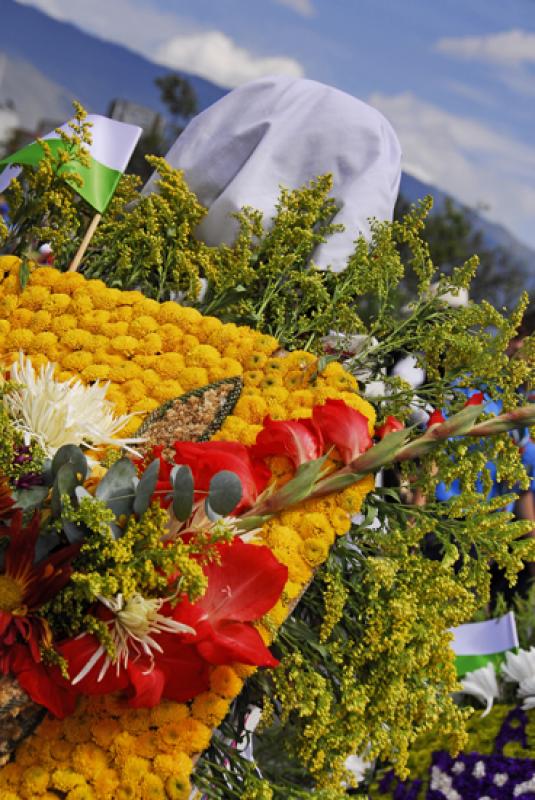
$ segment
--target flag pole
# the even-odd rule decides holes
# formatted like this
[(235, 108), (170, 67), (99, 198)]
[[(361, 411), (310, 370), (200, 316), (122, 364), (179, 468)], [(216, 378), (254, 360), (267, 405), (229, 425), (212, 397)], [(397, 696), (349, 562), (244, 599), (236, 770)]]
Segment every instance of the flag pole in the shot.
[(97, 212), (91, 221), (81, 242), (77, 252), (69, 266), (68, 271), (76, 272), (78, 268), (90, 242), (102, 217), (102, 214)]

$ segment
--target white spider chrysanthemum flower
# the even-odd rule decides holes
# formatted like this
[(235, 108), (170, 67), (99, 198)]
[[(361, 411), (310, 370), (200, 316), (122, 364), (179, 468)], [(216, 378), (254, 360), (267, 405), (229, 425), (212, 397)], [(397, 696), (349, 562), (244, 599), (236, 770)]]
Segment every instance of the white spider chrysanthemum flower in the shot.
[(506, 681), (522, 683), (529, 679), (535, 678), (535, 648), (532, 647), (528, 650), (520, 649), (517, 654), (510, 651), (506, 653), (506, 660), (501, 667), (501, 672)]
[(98, 597), (99, 601), (113, 613), (114, 617), (107, 622), (115, 649), (115, 656), (113, 661), (101, 644), (82, 669), (71, 681), (73, 685), (77, 684), (92, 670), (102, 657), (104, 658), (97, 680), (102, 681), (110, 666), (115, 665), (117, 675), (122, 667), (126, 668), (130, 657), (149, 656), (151, 663), (151, 670), (154, 660), (154, 652), (163, 653), (162, 646), (153, 638), (157, 633), (196, 634), (194, 629), (169, 617), (159, 614), (159, 610), (166, 601), (162, 599), (147, 599), (137, 593), (125, 601), (121, 593), (114, 598)]
[(494, 700), (499, 697), (499, 690), (497, 682), (495, 667), (491, 662), (486, 665), (469, 673), (461, 680), (462, 690), (463, 692), (474, 696), (487, 705), (482, 717), (486, 716), (492, 708)]
[(34, 370), (30, 359), (20, 353), (18, 361), (11, 366), (11, 378), (17, 386), (3, 398), (15, 426), (29, 439), (37, 441), (48, 457), (52, 457), (61, 446), (71, 444), (88, 447), (98, 447), (102, 445), (113, 445), (122, 447), (137, 455), (130, 445), (141, 441), (135, 438), (122, 439), (117, 436), (125, 425), (134, 415), (130, 414), (115, 416), (113, 404), (105, 397), (110, 383), (86, 386), (74, 377), (67, 381), (58, 381), (54, 376), (55, 364), (42, 365), (39, 371)]

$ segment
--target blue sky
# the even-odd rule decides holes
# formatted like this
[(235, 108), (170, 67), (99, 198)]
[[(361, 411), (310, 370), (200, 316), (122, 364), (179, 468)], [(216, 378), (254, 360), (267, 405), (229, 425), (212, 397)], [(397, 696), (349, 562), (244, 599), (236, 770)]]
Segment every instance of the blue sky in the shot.
[(324, 81), (372, 103), (390, 119), (402, 142), (406, 170), (471, 204), (485, 207), (487, 216), (504, 224), (522, 240), (535, 247), (535, 0), (439, 0), (221, 0), (90, 0), (19, 0), (107, 39), (119, 42), (169, 66), (198, 73), (222, 85), (234, 86), (263, 74), (283, 72)]

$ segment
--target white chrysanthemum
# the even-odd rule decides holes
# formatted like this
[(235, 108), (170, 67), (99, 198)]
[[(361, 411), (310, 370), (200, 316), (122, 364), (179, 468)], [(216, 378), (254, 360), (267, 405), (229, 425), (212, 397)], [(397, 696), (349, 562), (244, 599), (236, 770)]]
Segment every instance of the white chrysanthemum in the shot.
[(55, 364), (49, 363), (35, 372), (30, 359), (21, 354), (11, 368), (11, 378), (19, 386), (4, 397), (4, 401), (16, 427), (28, 438), (37, 441), (48, 456), (52, 457), (61, 446), (71, 444), (88, 447), (97, 447), (103, 445), (113, 445), (125, 448), (138, 455), (130, 446), (141, 440), (136, 438), (122, 439), (117, 436), (134, 414), (115, 416), (113, 404), (105, 398), (110, 383), (86, 386), (74, 378), (67, 381), (58, 381), (54, 376)]
[(493, 664), (489, 662), (486, 666), (473, 671), (467, 674), (461, 682), (463, 692), (474, 696), (487, 705), (482, 716), (486, 716), (492, 708), (494, 699), (499, 697), (499, 690), (496, 677), (496, 672)]
[(506, 652), (506, 659), (501, 668), (502, 674), (506, 680), (511, 682), (522, 683), (531, 678), (535, 678), (535, 648), (533, 646), (528, 650), (519, 650), (518, 654), (510, 651)]
[(368, 770), (372, 767), (373, 762), (369, 761), (358, 755), (354, 754), (347, 757), (344, 763), (344, 766), (347, 771), (352, 774), (354, 783), (357, 784), (361, 783), (364, 779)]
[(158, 612), (166, 600), (160, 599), (148, 599), (138, 594), (133, 595), (129, 600), (125, 601), (121, 593), (114, 598), (98, 597), (99, 601), (109, 609), (115, 616), (107, 622), (115, 649), (115, 656), (112, 660), (101, 644), (82, 669), (72, 680), (73, 686), (82, 680), (97, 664), (103, 656), (103, 661), (97, 680), (101, 681), (113, 663), (117, 672), (123, 667), (127, 667), (130, 656), (147, 655), (153, 664), (155, 651), (162, 654), (163, 650), (154, 637), (157, 633), (196, 634), (194, 629), (167, 616), (162, 615)]

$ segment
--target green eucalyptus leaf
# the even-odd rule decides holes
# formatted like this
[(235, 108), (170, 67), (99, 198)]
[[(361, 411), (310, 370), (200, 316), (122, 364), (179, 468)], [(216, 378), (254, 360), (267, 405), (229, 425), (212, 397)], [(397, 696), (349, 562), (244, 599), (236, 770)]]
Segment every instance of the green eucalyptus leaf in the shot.
[(207, 498), (204, 504), (205, 509), (205, 513), (208, 519), (213, 522), (218, 521), (216, 520), (221, 519), (222, 515), (215, 512), (212, 508)]
[(43, 534), (39, 535), (36, 542), (34, 554), (34, 563), (38, 563), (49, 555), (49, 553), (57, 547), (60, 543), (60, 538), (55, 532), (48, 532)]
[(80, 483), (87, 477), (88, 471), (88, 465), (86, 457), (80, 448), (75, 445), (69, 444), (61, 447), (57, 450), (52, 461), (51, 468), (53, 479), (57, 476), (58, 472), (62, 465), (69, 464), (72, 466), (75, 472), (81, 475)]
[(135, 494), (135, 488), (134, 481), (136, 477), (136, 469), (133, 463), (127, 458), (122, 458), (111, 466), (98, 485), (95, 493), (95, 497), (103, 502), (113, 511), (116, 516), (129, 515), (132, 513)]
[(47, 497), (50, 490), (48, 486), (35, 486), (28, 489), (13, 490), (12, 495), (18, 508), (25, 512), (38, 507), (42, 504)]
[(241, 481), (237, 474), (228, 470), (222, 470), (214, 475), (210, 481), (208, 499), (209, 507), (217, 514), (224, 516), (232, 512), (242, 498), (243, 494), (243, 490)]
[(85, 537), (88, 531), (86, 527), (64, 519), (63, 524), (63, 530), (67, 539), (71, 545), (81, 542)]
[(61, 496), (68, 495), (72, 500), (76, 488), (80, 483), (79, 475), (70, 463), (64, 463), (59, 468), (55, 477), (52, 493), (51, 506), (53, 514), (57, 517), (61, 515)]
[(180, 521), (186, 521), (191, 514), (193, 506), (194, 494), (194, 485), (193, 476), (190, 467), (186, 465), (179, 465), (173, 468), (171, 475), (171, 482), (173, 489), (173, 497), (172, 506), (175, 517)]
[(151, 463), (144, 471), (135, 491), (135, 497), (133, 506), (133, 510), (139, 517), (149, 508), (150, 502), (155, 490), (159, 475), (160, 463), (159, 459), (155, 459)]

